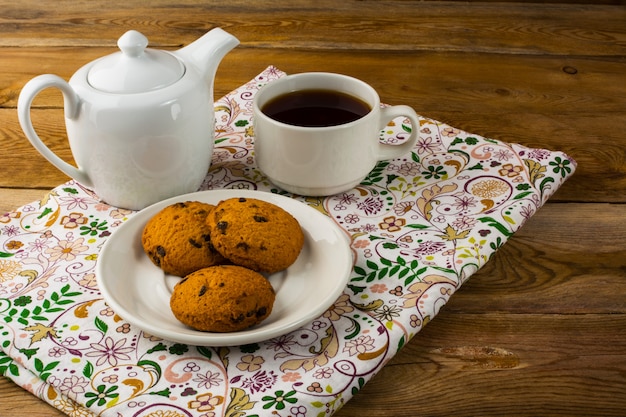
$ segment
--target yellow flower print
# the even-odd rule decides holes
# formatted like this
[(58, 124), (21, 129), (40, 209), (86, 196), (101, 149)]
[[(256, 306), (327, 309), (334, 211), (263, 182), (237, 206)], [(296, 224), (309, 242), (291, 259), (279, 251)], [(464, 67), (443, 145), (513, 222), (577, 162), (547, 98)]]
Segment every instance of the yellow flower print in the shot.
[(207, 394), (198, 395), (195, 400), (190, 401), (188, 404), (190, 409), (195, 410), (202, 412), (210, 411), (214, 410), (216, 406), (224, 402), (224, 397), (220, 396), (214, 396), (210, 393), (205, 393)]
[(252, 372), (260, 369), (262, 364), (266, 361), (260, 356), (246, 355), (241, 358), (241, 362), (239, 362), (236, 366), (239, 370)]
[(110, 212), (110, 216), (114, 219), (124, 219), (129, 215), (133, 212), (132, 211), (127, 209), (123, 209), (119, 208), (120, 209), (115, 209)]
[(58, 409), (69, 416), (76, 417), (93, 417), (94, 415), (86, 409), (82, 407), (77, 403), (70, 399), (62, 398), (54, 401), (53, 405)]
[(405, 219), (398, 219), (394, 216), (390, 216), (383, 219), (383, 222), (379, 224), (380, 228), (389, 232), (395, 232), (401, 230), (406, 223)]
[(509, 190), (509, 185), (504, 182), (504, 180), (492, 179), (484, 180), (477, 183), (471, 187), (471, 193), (476, 196), (487, 199), (488, 198), (494, 198), (499, 196), (503, 194)]
[(46, 253), (51, 255), (50, 257), (50, 261), (54, 262), (59, 260), (70, 261), (74, 260), (77, 255), (87, 250), (88, 246), (83, 245), (84, 238), (79, 238), (78, 240), (72, 241), (65, 240), (59, 241), (58, 245), (52, 248), (46, 249)]
[(0, 222), (3, 223), (8, 223), (13, 219), (15, 219), (20, 218), (21, 214), (20, 212), (10, 212), (0, 215)]
[(523, 167), (520, 165), (515, 165), (508, 163), (510, 164), (504, 164), (502, 167), (499, 171), (500, 175), (512, 178), (518, 176), (523, 171)]
[(81, 213), (73, 212), (66, 216), (61, 219), (61, 224), (65, 227), (63, 228), (72, 229), (77, 228), (78, 226), (86, 224), (89, 220)]
[(451, 127), (447, 127), (442, 130), (442, 136), (453, 137), (457, 136), (460, 132), (459, 130)]
[(6, 245), (7, 249), (11, 250), (15, 250), (20, 249), (23, 245), (23, 243), (19, 241), (11, 240), (13, 241), (9, 241)]
[(342, 294), (339, 298), (322, 316), (332, 321), (336, 321), (340, 319), (342, 315), (352, 312), (354, 308), (350, 302), (348, 294)]
[(15, 261), (5, 260), (0, 260), (0, 283), (9, 281), (14, 279), (20, 271), (21, 267), (19, 263)]

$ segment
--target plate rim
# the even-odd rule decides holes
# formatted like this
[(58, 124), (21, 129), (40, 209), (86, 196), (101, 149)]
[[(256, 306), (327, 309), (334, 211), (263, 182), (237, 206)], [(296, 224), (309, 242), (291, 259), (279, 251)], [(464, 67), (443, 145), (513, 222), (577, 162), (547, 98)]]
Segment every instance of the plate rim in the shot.
[(259, 342), (280, 336), (295, 330), (319, 316), (331, 306), (344, 291), (349, 281), (350, 274), (353, 269), (353, 254), (348, 237), (343, 229), (338, 226), (332, 219), (307, 204), (292, 198), (271, 192), (255, 190), (218, 189), (198, 191), (169, 198), (153, 204), (141, 210), (121, 225), (118, 231), (125, 227), (129, 227), (143, 221), (147, 222), (150, 217), (166, 206), (182, 201), (203, 201), (202, 196), (209, 194), (216, 195), (215, 204), (222, 199), (240, 197), (255, 198), (272, 202), (279, 200), (277, 204), (296, 217), (289, 207), (284, 207), (280, 204), (281, 200), (294, 207), (307, 211), (328, 224), (339, 238), (346, 257), (345, 267), (341, 277), (337, 277), (337, 284), (325, 295), (326, 303), (318, 303), (315, 308), (283, 326), (272, 329), (260, 329), (226, 333), (204, 332), (190, 329), (193, 333), (180, 333), (172, 334), (168, 331), (160, 331), (157, 323), (150, 323), (134, 314), (118, 302), (117, 298), (110, 292), (104, 279), (104, 264), (103, 259), (116, 241), (115, 235), (111, 236), (103, 245), (99, 255), (96, 267), (96, 279), (99, 291), (105, 302), (121, 317), (126, 321), (135, 325), (143, 331), (167, 341), (202, 346), (234, 346)]

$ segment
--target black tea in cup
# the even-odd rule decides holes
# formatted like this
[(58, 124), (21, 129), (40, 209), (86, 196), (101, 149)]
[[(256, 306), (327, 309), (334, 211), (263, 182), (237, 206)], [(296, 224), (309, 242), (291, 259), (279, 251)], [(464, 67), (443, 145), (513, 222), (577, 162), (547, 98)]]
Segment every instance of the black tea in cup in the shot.
[(345, 124), (359, 119), (371, 111), (371, 107), (362, 100), (351, 95), (337, 91), (316, 89), (291, 92), (281, 95), (269, 101), (262, 107), (261, 111), (274, 120), (291, 125), (307, 127), (324, 127)]

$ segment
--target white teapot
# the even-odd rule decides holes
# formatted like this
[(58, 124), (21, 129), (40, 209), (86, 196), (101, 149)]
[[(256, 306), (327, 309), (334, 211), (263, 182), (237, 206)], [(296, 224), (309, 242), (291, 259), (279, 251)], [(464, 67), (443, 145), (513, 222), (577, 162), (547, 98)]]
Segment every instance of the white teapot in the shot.
[[(128, 31), (118, 41), (120, 51), (88, 63), (77, 71), (68, 82), (55, 75), (41, 75), (29, 81), (21, 91), (18, 101), (18, 117), (24, 133), (35, 148), (50, 162), (63, 172), (92, 190), (109, 205), (137, 210), (163, 199), (197, 190), (206, 176), (210, 164), (214, 143), (213, 81), (219, 62), (240, 41), (218, 27), (184, 48), (171, 52), (149, 49), (147, 37), (136, 31)], [(70, 146), (77, 168), (61, 159), (46, 146), (35, 132), (31, 121), (30, 110), (34, 97), (47, 87), (57, 87), (63, 92), (66, 128)]]

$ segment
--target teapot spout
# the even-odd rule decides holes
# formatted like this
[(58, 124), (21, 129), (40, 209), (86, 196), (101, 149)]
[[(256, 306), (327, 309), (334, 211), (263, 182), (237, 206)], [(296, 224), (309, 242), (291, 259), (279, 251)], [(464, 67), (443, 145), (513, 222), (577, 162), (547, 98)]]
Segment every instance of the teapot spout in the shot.
[(213, 85), (213, 80), (219, 64), (224, 56), (231, 50), (239, 44), (239, 40), (232, 35), (219, 28), (214, 28), (197, 40), (175, 52), (185, 63), (192, 63), (203, 74), (209, 85)]

